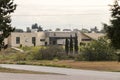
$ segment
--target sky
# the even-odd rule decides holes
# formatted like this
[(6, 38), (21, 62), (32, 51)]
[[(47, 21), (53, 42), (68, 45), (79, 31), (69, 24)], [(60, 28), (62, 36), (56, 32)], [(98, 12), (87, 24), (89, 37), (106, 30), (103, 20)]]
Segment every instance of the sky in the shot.
[(113, 0), (14, 0), (14, 4), (15, 3), (18, 5), (16, 10), (15, 13), (12, 14), (12, 26), (18, 28), (26, 30), (26, 27), (31, 27), (32, 24), (37, 23), (42, 26), (44, 30), (47, 29), (51, 29), (55, 30), (56, 28), (67, 29), (67, 28), (74, 29), (80, 29), (85, 28), (89, 29), (95, 27), (93, 26), (97, 26), (99, 28), (97, 29), (102, 29), (102, 23), (109, 23), (110, 15), (110, 6), (107, 5), (114, 3), (113, 2)]

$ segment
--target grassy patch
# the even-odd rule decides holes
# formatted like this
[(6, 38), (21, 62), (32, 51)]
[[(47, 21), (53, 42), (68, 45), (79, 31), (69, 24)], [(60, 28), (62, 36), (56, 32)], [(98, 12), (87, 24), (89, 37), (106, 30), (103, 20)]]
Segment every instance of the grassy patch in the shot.
[(111, 61), (109, 63), (108, 61), (96, 62), (81, 62), (71, 61), (69, 62), (64, 62), (65, 64), (71, 66), (73, 68), (79, 69), (92, 70), (105, 71), (118, 72), (120, 71), (120, 63), (112, 61), (114, 62)]
[(28, 62), (28, 61), (24, 63), (31, 65), (36, 65), (45, 66), (56, 67), (71, 68), (77, 69), (92, 70), (104, 71), (119, 72), (120, 70), (120, 63), (116, 62), (80, 62), (79, 60), (79, 62), (72, 60), (67, 60), (53, 61), (48, 61), (45, 60), (41, 61), (32, 61)]
[[(16, 70), (16, 69), (2, 68), (2, 67), (0, 67), (0, 72), (5, 72), (5, 73), (26, 73), (26, 74), (50, 74), (50, 73), (45, 73), (45, 72), (35, 72), (35, 71), (27, 71), (27, 70)], [(52, 73), (51, 74), (52, 74)]]
[[(3, 64), (16, 64), (27, 65), (31, 65), (46, 66), (55, 67), (70, 68), (79, 69), (92, 70), (107, 71), (116, 72), (120, 72), (120, 63), (114, 61), (112, 62), (113, 61), (108, 62), (110, 61), (92, 62), (79, 61), (69, 60), (60, 60), (56, 59), (52, 60), (34, 60), (33, 58), (34, 54), (42, 47), (23, 47), (22, 47), (24, 51), (25, 49), (25, 53), (21, 53), (12, 49), (8, 48), (10, 49), (5, 50), (0, 52), (0, 63)], [(26, 58), (27, 56), (27, 60)]]
[(60, 61), (55, 62), (57, 61), (54, 61), (50, 60), (52, 61), (45, 60), (42, 60), (38, 61), (19, 61), (15, 62), (17, 61), (12, 61), (0, 62), (0, 63), (5, 64), (13, 64), (26, 65), (31, 65), (44, 66), (55, 67), (68, 68), (72, 68), (70, 66), (63, 64), (59, 64), (58, 62)]
[(8, 61), (10, 62), (5, 62), (3, 63), (10, 64), (16, 64), (29, 65), (33, 65), (44, 66), (55, 67), (70, 68), (76, 69), (91, 70), (106, 71), (116, 72), (120, 72), (120, 63), (116, 62), (81, 62), (83, 61), (79, 62), (81, 61), (67, 60), (60, 60), (56, 61), (52, 60), (51, 61), (45, 60), (41, 60), (39, 61), (24, 61), (16, 62)]
[(20, 49), (24, 50), (25, 51), (37, 51), (42, 48), (46, 48), (43, 46), (37, 46), (33, 47), (35, 46), (29, 47), (25, 46), (27, 47), (21, 47)]

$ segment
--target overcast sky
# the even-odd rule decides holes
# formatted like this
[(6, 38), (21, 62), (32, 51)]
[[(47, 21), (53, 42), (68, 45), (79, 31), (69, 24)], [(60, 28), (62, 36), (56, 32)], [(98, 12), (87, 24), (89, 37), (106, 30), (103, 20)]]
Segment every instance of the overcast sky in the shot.
[(14, 0), (17, 5), (17, 9), (13, 15), (12, 18), (12, 25), (16, 27), (17, 28), (21, 28), (25, 30), (27, 28), (25, 27), (30, 27), (33, 23), (37, 23), (43, 27), (44, 29), (48, 29), (63, 28), (61, 29), (68, 28), (72, 28), (70, 29), (79, 28), (77, 29), (86, 28), (92, 28), (97, 25), (100, 30), (102, 27), (102, 25), (101, 25), (103, 22), (108, 23), (110, 16), (110, 7), (108, 5), (113, 3), (113, 0)]

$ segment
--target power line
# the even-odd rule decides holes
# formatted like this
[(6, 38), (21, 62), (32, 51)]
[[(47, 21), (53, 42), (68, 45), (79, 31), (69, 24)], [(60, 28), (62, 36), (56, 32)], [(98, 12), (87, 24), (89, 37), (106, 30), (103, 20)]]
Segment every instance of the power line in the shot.
[(47, 15), (42, 14), (44, 15), (11, 15), (14, 16), (20, 16), (29, 17), (32, 16), (30, 17), (37, 16), (68, 16), (75, 15), (73, 16), (80, 15), (109, 15), (111, 13), (99, 14), (93, 13), (95, 14), (61, 14), (49, 15), (45, 14)]

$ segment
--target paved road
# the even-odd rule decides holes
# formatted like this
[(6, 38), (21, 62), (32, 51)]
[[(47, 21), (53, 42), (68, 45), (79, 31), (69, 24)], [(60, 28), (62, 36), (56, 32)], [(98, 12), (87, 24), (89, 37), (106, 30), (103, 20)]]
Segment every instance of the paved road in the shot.
[[(1, 67), (16, 69), (27, 70), (33, 71), (48, 72), (55, 73), (64, 74), (66, 75), (41, 75), (25, 74), (10, 74), (6, 73), (4, 74), (0, 73), (0, 80), (120, 80), (120, 73), (118, 72), (104, 72), (96, 71), (84, 70), (72, 69), (60, 68), (48, 67), (38, 66), (22, 65), (15, 65), (9, 64), (11, 65), (7, 64), (0, 64)], [(7, 78), (5, 77), (6, 75), (7, 77)]]

